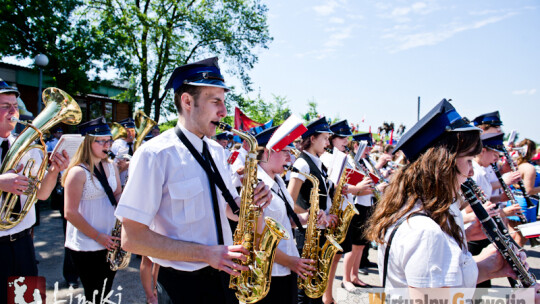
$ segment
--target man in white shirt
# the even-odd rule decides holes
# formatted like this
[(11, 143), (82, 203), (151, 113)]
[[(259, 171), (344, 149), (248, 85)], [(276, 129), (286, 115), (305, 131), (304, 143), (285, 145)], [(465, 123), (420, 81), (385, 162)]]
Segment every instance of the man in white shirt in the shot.
[[(36, 221), (35, 207), (33, 205), (24, 218), (15, 227), (0, 231), (0, 302), (7, 303), (7, 281), (9, 276), (37, 276), (38, 272), (33, 241), (31, 234), (31, 228)], [(19, 117), (17, 98), (20, 92), (15, 88), (9, 86), (1, 80), (0, 85), (0, 141), (3, 142), (0, 146), (2, 162), (9, 157), (8, 150), (16, 139), (11, 132), (17, 124), (10, 119)], [(36, 162), (31, 173), (35, 175), (44, 156), (39, 149), (32, 149), (23, 156), (17, 167), (10, 170), (6, 173), (0, 175), (0, 191), (14, 194), (20, 197), (21, 208), (25, 205), (27, 198), (23, 193), (29, 186), (28, 177), (18, 174), (26, 162), (33, 158)], [(65, 170), (69, 162), (68, 154), (63, 150), (62, 156), (57, 152), (49, 158), (51, 163), (37, 191), (37, 198), (43, 200), (47, 199), (54, 188), (60, 171)], [(3, 195), (3, 203), (6, 195)]]
[(51, 133), (52, 133), (52, 139), (50, 140), (46, 143), (47, 147), (47, 152), (52, 152), (56, 146), (56, 145), (63, 134), (63, 131), (61, 127), (55, 127)]
[[(241, 245), (233, 245), (232, 232), (226, 219), (237, 217), (233, 212), (241, 200), (232, 184), (225, 163), (223, 148), (210, 138), (216, 131), (216, 123), (226, 116), (225, 93), (228, 89), (225, 84), (215, 57), (176, 68), (165, 89), (173, 88), (175, 93), (175, 104), (179, 113), (177, 126), (141, 146), (131, 161), (129, 178), (115, 213), (122, 221), (122, 246), (125, 250), (150, 257), (153, 262), (161, 265), (158, 278), (158, 297), (160, 302), (168, 298), (171, 303), (237, 303), (232, 290), (228, 288), (229, 275), (238, 275), (249, 268), (238, 263), (237, 259), (244, 260), (248, 251)], [(255, 188), (253, 202), (263, 208), (272, 197), (268, 188), (262, 182)]]
[(129, 154), (127, 155), (132, 156), (134, 152), (133, 148), (135, 136), (136, 136), (135, 129), (135, 124), (133, 118), (127, 118), (118, 122), (121, 125), (125, 128), (127, 134), (127, 138), (120, 138), (116, 139), (111, 147), (111, 151), (117, 156), (116, 160), (120, 175), (120, 179), (122, 186), (125, 186), (128, 177), (129, 163), (129, 157), (123, 157), (124, 154)]

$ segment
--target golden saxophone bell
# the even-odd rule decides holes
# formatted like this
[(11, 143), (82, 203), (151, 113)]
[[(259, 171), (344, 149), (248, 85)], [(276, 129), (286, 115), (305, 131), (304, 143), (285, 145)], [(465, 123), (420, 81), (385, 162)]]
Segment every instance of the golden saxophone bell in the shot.
[[(43, 134), (57, 124), (61, 122), (70, 125), (75, 125), (81, 122), (82, 116), (81, 109), (75, 100), (65, 92), (57, 88), (52, 87), (44, 90), (42, 96), (45, 106), (41, 113), (30, 123), (24, 122), (12, 117), (12, 120), (22, 124), (26, 126), (11, 146), (6, 155), (0, 168), (0, 175), (16, 169), (23, 156), (31, 150), (36, 148), (42, 150), (43, 159), (40, 166), (35, 175), (30, 174), (36, 161), (32, 158), (26, 163), (22, 173), (28, 177), (30, 186), (25, 192), (27, 199), (21, 210), (14, 210), (16, 203), (18, 199), (18, 195), (0, 192), (0, 196), (3, 196), (0, 211), (0, 230), (7, 230), (12, 228), (22, 221), (22, 220), (31, 209), (32, 205), (37, 201), (37, 192), (40, 183), (44, 176), (48, 163), (46, 146), (43, 138)], [(40, 144), (33, 144), (39, 138)]]

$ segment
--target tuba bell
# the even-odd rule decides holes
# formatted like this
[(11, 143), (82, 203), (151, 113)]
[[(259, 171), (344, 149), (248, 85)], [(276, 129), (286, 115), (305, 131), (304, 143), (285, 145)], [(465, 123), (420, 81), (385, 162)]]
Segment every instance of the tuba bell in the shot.
[(139, 110), (135, 113), (134, 118), (136, 136), (133, 147), (134, 152), (141, 145), (143, 141), (146, 136), (152, 129), (157, 123), (153, 120), (148, 117), (142, 110)]
[[(35, 176), (31, 172), (35, 163), (35, 159), (31, 159), (27, 161), (22, 172), (29, 180), (29, 186), (24, 193), (27, 197), (25, 204), (21, 206), (21, 210), (14, 210), (16, 204), (18, 199), (18, 195), (0, 191), (0, 196), (3, 196), (0, 211), (0, 230), (8, 230), (20, 223), (30, 210), (32, 206), (37, 200), (37, 191), (40, 183), (44, 176), (48, 163), (46, 146), (43, 138), (43, 134), (57, 124), (61, 122), (70, 125), (77, 125), (82, 120), (82, 113), (80, 108), (76, 101), (66, 93), (58, 88), (51, 87), (44, 90), (42, 96), (45, 106), (41, 113), (30, 123), (24, 122), (12, 117), (12, 120), (22, 124), (26, 126), (11, 146), (6, 155), (0, 168), (0, 174), (4, 174), (11, 170), (15, 170), (24, 155), (33, 148), (41, 149), (44, 158)], [(33, 144), (39, 138), (40, 144)]]

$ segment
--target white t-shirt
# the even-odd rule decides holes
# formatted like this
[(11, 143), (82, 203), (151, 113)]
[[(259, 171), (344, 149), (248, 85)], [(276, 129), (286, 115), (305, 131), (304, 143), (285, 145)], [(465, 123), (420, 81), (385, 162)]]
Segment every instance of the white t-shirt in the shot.
[[(236, 187), (241, 187), (242, 185), (242, 179), (243, 175), (239, 175), (237, 172), (238, 169), (244, 166), (248, 152), (248, 151), (241, 147), (238, 151), (239, 153), (237, 157), (233, 163), (230, 167), (232, 182), (233, 186)], [(227, 160), (228, 156), (227, 158), (224, 160)]]
[(472, 178), (476, 183), (483, 191), (485, 194), (487, 199), (491, 199), (492, 190), (491, 181), (490, 183), (488, 175), (486, 171), (487, 167), (484, 167), (479, 164), (475, 161), (473, 159), (472, 164), (473, 164), (474, 174)]
[[(462, 249), (453, 238), (442, 231), (438, 224), (428, 217), (424, 216), (414, 216), (402, 223), (395, 234), (391, 245), (388, 263), (388, 271), (385, 291), (391, 295), (395, 289), (412, 287), (421, 288), (455, 287), (474, 288), (478, 277), (478, 267), (466, 247)], [(384, 269), (384, 258), (386, 245), (382, 244), (378, 249), (378, 264), (380, 270)], [(385, 237), (386, 242), (394, 228), (393, 225), (388, 231)], [(450, 212), (459, 217), (453, 205)], [(411, 212), (419, 210), (418, 206)], [(383, 275), (381, 270), (381, 283)]]
[[(115, 140), (111, 147), (111, 152), (118, 156), (122, 156), (117, 154), (123, 154), (128, 154), (129, 149), (129, 145), (128, 144), (124, 139), (120, 138), (116, 140)], [(122, 172), (121, 171), (119, 175), (120, 181), (122, 186), (124, 186), (128, 178), (129, 170), (129, 166), (128, 169)], [(132, 150), (133, 148), (133, 142), (132, 144)]]
[[(290, 256), (299, 257), (298, 249), (296, 248), (296, 244), (293, 236), (291, 223), (287, 213), (285, 204), (289, 204), (293, 210), (294, 208), (294, 204), (292, 198), (286, 188), (285, 184), (280, 176), (276, 175), (274, 180), (258, 165), (257, 177), (261, 180), (271, 189), (273, 197), (269, 205), (264, 209), (263, 213), (264, 217), (270, 217), (283, 225), (289, 236), (288, 240), (282, 239), (278, 244), (278, 248), (286, 254)], [(278, 263), (274, 263), (272, 270), (272, 276), (285, 276), (291, 273), (290, 269)], [(286, 200), (285, 202), (281, 196), (283, 196)]]
[[(218, 245), (210, 187), (206, 173), (175, 133), (174, 129), (170, 129), (140, 147), (132, 158), (130, 166), (130, 175), (117, 208), (115, 215), (121, 219), (125, 217), (143, 224), (149, 226), (150, 230), (173, 239), (207, 245)], [(197, 151), (201, 154), (203, 147), (203, 140), (207, 143), (209, 151), (226, 186), (234, 198), (239, 197), (236, 189), (232, 186), (228, 171), (225, 166), (225, 155), (222, 147), (214, 141), (205, 137), (201, 139), (178, 124), (181, 129)], [(232, 234), (226, 215), (226, 202), (220, 191), (216, 186), (223, 235), (225, 245), (233, 245)], [(209, 265), (202, 262), (190, 262), (166, 260), (150, 257), (152, 261), (166, 267), (170, 267), (184, 271), (194, 271)]]

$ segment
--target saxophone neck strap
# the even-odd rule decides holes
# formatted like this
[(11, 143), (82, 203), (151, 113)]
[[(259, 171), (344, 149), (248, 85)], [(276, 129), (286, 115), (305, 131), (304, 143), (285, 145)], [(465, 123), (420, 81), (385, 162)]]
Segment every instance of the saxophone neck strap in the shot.
[(302, 225), (299, 219), (297, 214), (295, 213), (286, 197), (282, 191), (282, 190), (278, 183), (278, 187), (279, 191), (277, 193), (272, 187), (271, 190), (273, 192), (280, 197), (283, 201), (286, 209), (287, 215), (289, 218), (293, 220), (298, 229), (304, 233), (305, 229)]
[(389, 237), (387, 246), (386, 246), (384, 258), (383, 279), (383, 283), (382, 288), (384, 289), (386, 285), (386, 281), (388, 265), (389, 256), (391, 244), (395, 234), (397, 231), (400, 225), (406, 220), (412, 217), (417, 216), (424, 216), (428, 217), (429, 216), (423, 213), (415, 212), (417, 213), (413, 213), (409, 216), (405, 216), (399, 219), (396, 223), (396, 224)]
[[(94, 175), (98, 180), (102, 186), (108, 197), (112, 205), (112, 206), (116, 207), (117, 206), (117, 202), (112, 189), (109, 184), (104, 169), (102, 162), (100, 161), (98, 165), (94, 165)], [(90, 172), (88, 168), (83, 165), (79, 166), (83, 168), (89, 172)], [(99, 165), (99, 170), (98, 168)]]

